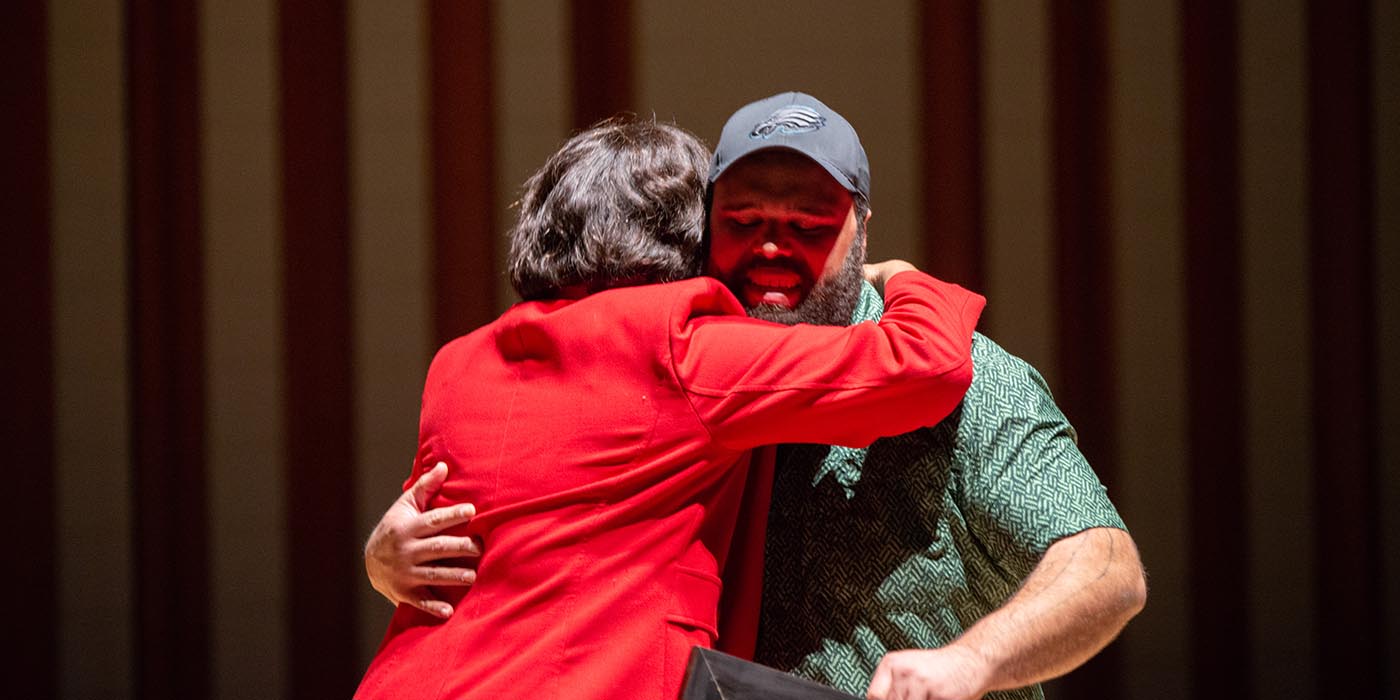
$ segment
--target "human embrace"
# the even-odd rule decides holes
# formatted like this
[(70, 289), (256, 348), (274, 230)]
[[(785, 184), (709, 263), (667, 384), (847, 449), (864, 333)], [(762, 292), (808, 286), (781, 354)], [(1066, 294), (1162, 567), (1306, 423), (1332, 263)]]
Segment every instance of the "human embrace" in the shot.
[[(969, 697), (1026, 686), (1070, 669), (1102, 647), (1143, 604), (1142, 576), (1135, 549), (1036, 374), (973, 331), (984, 299), (897, 261), (864, 265), (870, 186), (867, 158), (850, 123), (810, 95), (789, 92), (748, 105), (729, 119), (712, 159), (697, 138), (677, 127), (634, 119), (613, 119), (572, 137), (527, 181), (511, 236), (510, 277), (523, 302), (437, 353), (424, 386), (418, 453), (406, 488), (365, 549), (371, 580), (398, 608), (356, 698), (675, 698), (692, 646), (715, 646), (874, 697)], [(842, 565), (876, 573), (866, 589), (834, 578), (822, 550), (867, 553)], [(993, 459), (981, 439), (1019, 443), (996, 476), (957, 462)], [(804, 535), (817, 508), (856, 518), (823, 526), (844, 541), (812, 542)], [(1005, 418), (985, 416), (977, 382), (1016, 402)], [(926, 671), (955, 657), (966, 662), (948, 693)], [(1029, 514), (999, 509), (1028, 495), (1071, 504)], [(950, 562), (977, 586), (985, 610), (971, 616)], [(1035, 640), (1003, 629), (1006, 608), (1034, 629)], [(904, 441), (896, 459), (870, 446), (882, 437)], [(878, 520), (903, 519), (901, 534)], [(1063, 633), (1065, 614), (1081, 618)]]

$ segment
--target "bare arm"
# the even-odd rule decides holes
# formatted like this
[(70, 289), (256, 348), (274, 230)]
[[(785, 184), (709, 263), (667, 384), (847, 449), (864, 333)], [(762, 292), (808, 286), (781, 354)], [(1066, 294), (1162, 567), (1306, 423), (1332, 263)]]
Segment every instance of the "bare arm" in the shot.
[(428, 503), (441, 487), (448, 470), (444, 463), (439, 463), (422, 476), (391, 505), (374, 529), (366, 543), (364, 555), (366, 570), (372, 586), (394, 604), (406, 604), (440, 618), (448, 618), (452, 613), (451, 605), (439, 599), (432, 586), (469, 586), (474, 582), (476, 573), (472, 567), (436, 565), (437, 560), (480, 556), (480, 548), (472, 538), (441, 535), (446, 529), (469, 522), (476, 512), (470, 503), (424, 511)]
[(869, 699), (902, 698), (937, 700), (974, 700), (989, 691), (1016, 688), (1057, 677), (1079, 666), (1108, 644), (1146, 603), (1146, 585), (1136, 546), (1126, 531), (1104, 527), (1086, 530), (1054, 543), (1014, 596), (947, 646), (929, 650), (904, 650), (888, 653), (877, 668), (868, 691)]

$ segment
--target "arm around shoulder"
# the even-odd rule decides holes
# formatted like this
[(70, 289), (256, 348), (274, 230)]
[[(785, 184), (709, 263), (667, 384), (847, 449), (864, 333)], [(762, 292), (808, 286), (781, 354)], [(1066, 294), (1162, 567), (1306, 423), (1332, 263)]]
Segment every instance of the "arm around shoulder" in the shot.
[(938, 423), (955, 408), (972, 380), (971, 346), (973, 331), (984, 304), (983, 297), (915, 271), (902, 271), (890, 278), (886, 291), (888, 306), (879, 323), (861, 323), (846, 327), (805, 325), (781, 326), (740, 317), (715, 315), (692, 317), (671, 337), (671, 360), (677, 381), (715, 441), (735, 450), (782, 442), (815, 442), (862, 447), (880, 437), (895, 435)]

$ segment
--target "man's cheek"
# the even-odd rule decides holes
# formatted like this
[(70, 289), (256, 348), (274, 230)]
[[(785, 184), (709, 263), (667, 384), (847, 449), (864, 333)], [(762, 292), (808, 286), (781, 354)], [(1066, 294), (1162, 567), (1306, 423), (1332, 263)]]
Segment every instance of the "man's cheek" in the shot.
[(716, 240), (712, 240), (706, 265), (707, 273), (712, 276), (721, 277), (732, 272), (735, 266), (736, 262), (732, 244), (727, 243)]
[(705, 270), (707, 275), (720, 278), (724, 277), (728, 272), (730, 266), (724, 265), (724, 258), (718, 248), (712, 246), (709, 256), (706, 261)]

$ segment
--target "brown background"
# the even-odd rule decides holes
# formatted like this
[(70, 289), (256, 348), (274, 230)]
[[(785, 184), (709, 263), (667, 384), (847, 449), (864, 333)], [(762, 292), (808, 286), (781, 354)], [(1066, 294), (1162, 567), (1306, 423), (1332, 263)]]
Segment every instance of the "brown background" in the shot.
[(781, 89), (809, 90), (849, 117), (863, 136), (873, 167), (872, 255), (906, 257), (990, 296), (985, 332), (1044, 371), (1142, 548), (1152, 591), (1147, 609), (1103, 658), (1054, 686), (1059, 698), (1377, 698), (1400, 694), (1400, 6), (1387, 1), (1189, 0), (914, 2), (567, 1), (472, 2), (55, 0), (6, 3), (0, 14), (4, 113), (3, 434), (12, 480), (5, 574), (14, 697), (115, 698), (347, 698), (381, 634), (390, 609), (362, 581), (359, 546), (406, 473), (414, 447), (417, 395), (433, 347), (487, 320), (512, 300), (499, 270), (516, 187), (571, 130), (620, 109), (679, 122), (711, 142), (733, 108)]

